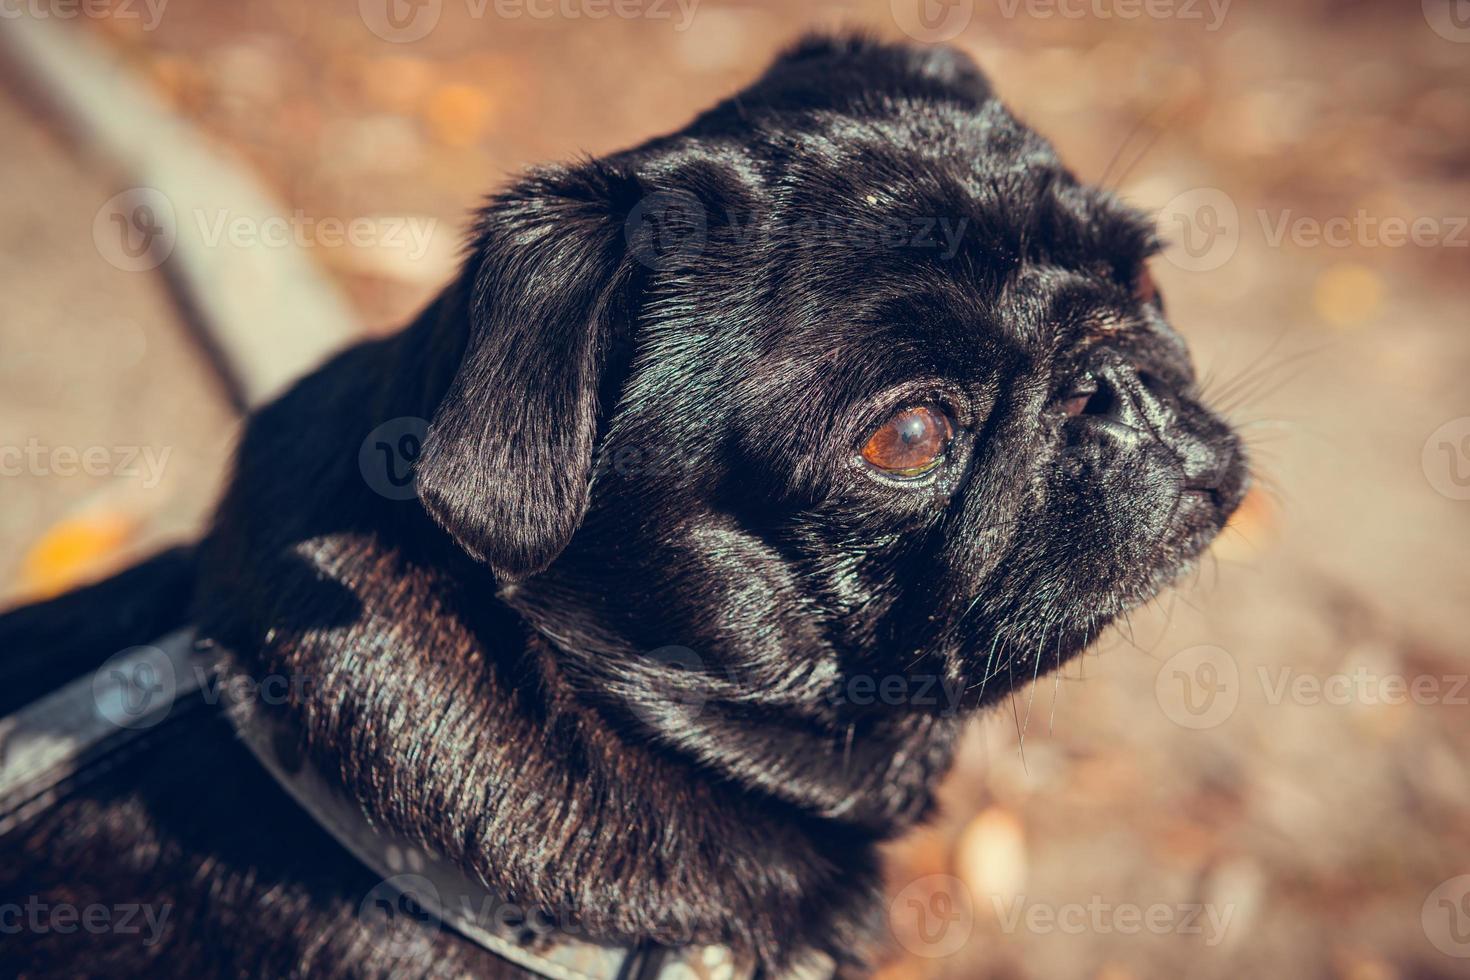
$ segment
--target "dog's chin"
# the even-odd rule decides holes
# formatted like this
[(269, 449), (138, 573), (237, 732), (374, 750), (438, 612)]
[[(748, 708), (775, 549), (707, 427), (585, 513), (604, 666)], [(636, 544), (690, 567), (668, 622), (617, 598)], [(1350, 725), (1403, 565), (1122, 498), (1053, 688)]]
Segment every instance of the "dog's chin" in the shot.
[(1172, 506), (1163, 510), (1147, 533), (1137, 534), (1123, 546), (1099, 549), (1096, 544), (1118, 533), (1118, 520), (1101, 520), (1093, 530), (1073, 524), (1075, 530), (1029, 561), (1030, 569), (1013, 569), (1006, 592), (988, 602), (989, 612), (946, 659), (964, 687), (966, 708), (984, 708), (1080, 656), (1111, 628), (1134, 611), (1191, 578), (1209, 547), (1227, 525), (1245, 492), (1243, 478), (1220, 490), (1179, 490)]
[[(1142, 554), (1131, 556), (1131, 561), (1114, 560), (1119, 573), (1109, 586), (1092, 595), (1090, 606), (1114, 620), (1149, 602), (1168, 590), (1189, 579), (1212, 544), (1228, 524), (1240, 501), (1244, 487), (1223, 490), (1180, 489), (1159, 534), (1147, 543)], [(1105, 558), (1094, 565), (1105, 567), (1109, 560)]]

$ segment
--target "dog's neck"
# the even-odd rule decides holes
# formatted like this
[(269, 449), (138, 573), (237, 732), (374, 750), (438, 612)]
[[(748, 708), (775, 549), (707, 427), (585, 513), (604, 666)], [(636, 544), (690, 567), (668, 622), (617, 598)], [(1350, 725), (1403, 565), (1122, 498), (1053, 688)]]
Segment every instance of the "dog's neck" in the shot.
[(765, 798), (818, 820), (840, 824), (878, 841), (909, 829), (932, 808), (934, 788), (949, 767), (962, 719), (952, 713), (834, 709), (839, 684), (830, 660), (815, 660), (807, 667), (789, 650), (778, 669), (767, 663), (738, 665), (721, 660), (718, 651), (695, 652), (675, 645), (643, 650), (614, 635), (580, 595), (610, 593), (612, 582), (576, 582), (553, 566), (545, 580), (501, 590), (506, 602), (537, 631), (544, 686), (565, 692), (626, 740), (657, 743), (661, 750), (693, 767), (710, 770), (755, 798)]
[(876, 878), (872, 831), (830, 819), (730, 781), (661, 746), (629, 740), (556, 676), (554, 652), (505, 608), (373, 541), (343, 538), (310, 542), (310, 577), (279, 582), (285, 594), (299, 597), (332, 582), (358, 600), (352, 621), (316, 630), (277, 626), (256, 649), (240, 651), (255, 676), (301, 678), (298, 699), (281, 708), (321, 772), (340, 773), (344, 789), (373, 821), (444, 856), (498, 892), (604, 941), (725, 944), (777, 963), (808, 948), (837, 951), (861, 948)]

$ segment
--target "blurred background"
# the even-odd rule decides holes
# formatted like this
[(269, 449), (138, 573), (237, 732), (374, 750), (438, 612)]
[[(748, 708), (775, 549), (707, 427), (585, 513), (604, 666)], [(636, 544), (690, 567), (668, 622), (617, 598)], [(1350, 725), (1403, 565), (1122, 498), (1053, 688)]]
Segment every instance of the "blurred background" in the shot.
[[(138, 172), (88, 129), (108, 125), (143, 146), (169, 146), (145, 119), (77, 120), (25, 55), (33, 25), (83, 43), (79, 57), (125, 71), (147, 98), (188, 124), (166, 138), (197, 141), (215, 155), (195, 167), (196, 195), (238, 179), (253, 183), (282, 219), (262, 244), (231, 230), (227, 211), (181, 217), (198, 239), (272, 250), (320, 279), (350, 332), (395, 330), (452, 275), (467, 210), (529, 163), (614, 150), (670, 129), (758, 74), (774, 52), (810, 27), (863, 26), (884, 37), (957, 44), (978, 59), (1015, 111), (1053, 140), (1074, 169), (1155, 213), (1172, 245), (1153, 272), (1211, 387), (1250, 442), (1259, 484), (1198, 575), (1135, 616), (1080, 662), (974, 726), (934, 823), (890, 850), (892, 956), (883, 977), (1129, 978), (1279, 976), (1357, 980), (1470, 976), (1470, 323), (1470, 5), (1462, 0), (898, 0), (796, 3), (728, 0), (28, 0), (0, 10), (0, 133), (0, 604), (46, 595), (199, 532), (225, 473), (242, 403), (261, 394), (221, 382), (185, 281), (136, 247)], [(294, 293), (255, 288), (257, 302), (290, 303)]]

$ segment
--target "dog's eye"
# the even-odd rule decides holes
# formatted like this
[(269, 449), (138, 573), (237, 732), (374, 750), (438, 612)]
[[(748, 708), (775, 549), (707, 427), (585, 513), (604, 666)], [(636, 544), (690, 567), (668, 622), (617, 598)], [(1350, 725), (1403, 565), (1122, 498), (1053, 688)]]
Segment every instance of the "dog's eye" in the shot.
[(861, 450), (862, 457), (869, 464), (891, 475), (906, 478), (919, 476), (931, 470), (944, 456), (954, 433), (949, 418), (937, 408), (926, 406), (904, 408), (893, 416), (871, 435)]

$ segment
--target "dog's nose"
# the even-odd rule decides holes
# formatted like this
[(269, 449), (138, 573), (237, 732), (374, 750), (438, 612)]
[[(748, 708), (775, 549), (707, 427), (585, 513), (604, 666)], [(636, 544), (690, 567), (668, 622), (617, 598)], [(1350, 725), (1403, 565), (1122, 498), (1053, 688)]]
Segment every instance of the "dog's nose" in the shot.
[(1147, 433), (1146, 422), (1132, 389), (1141, 386), (1139, 382), (1124, 377), (1120, 371), (1112, 368), (1095, 372), (1089, 377), (1092, 391), (1072, 397), (1066, 407), (1068, 414), (1080, 417), (1088, 428), (1100, 433), (1123, 447), (1133, 446)]
[(1137, 450), (1150, 445), (1160, 445), (1177, 459), (1183, 475), (1183, 489), (1209, 494), (1221, 505), (1233, 506), (1241, 490), (1243, 468), (1238, 440), (1221, 419), (1162, 380), (1128, 365), (1114, 364), (1093, 372), (1097, 388), (1079, 413), (1088, 425), (1121, 451)]
[(1072, 413), (1081, 416), (1093, 427), (1123, 441), (1132, 440), (1156, 430), (1156, 425), (1166, 421), (1163, 401), (1151, 387), (1156, 387), (1150, 377), (1130, 367), (1114, 364), (1093, 371), (1090, 376), (1092, 391)]

